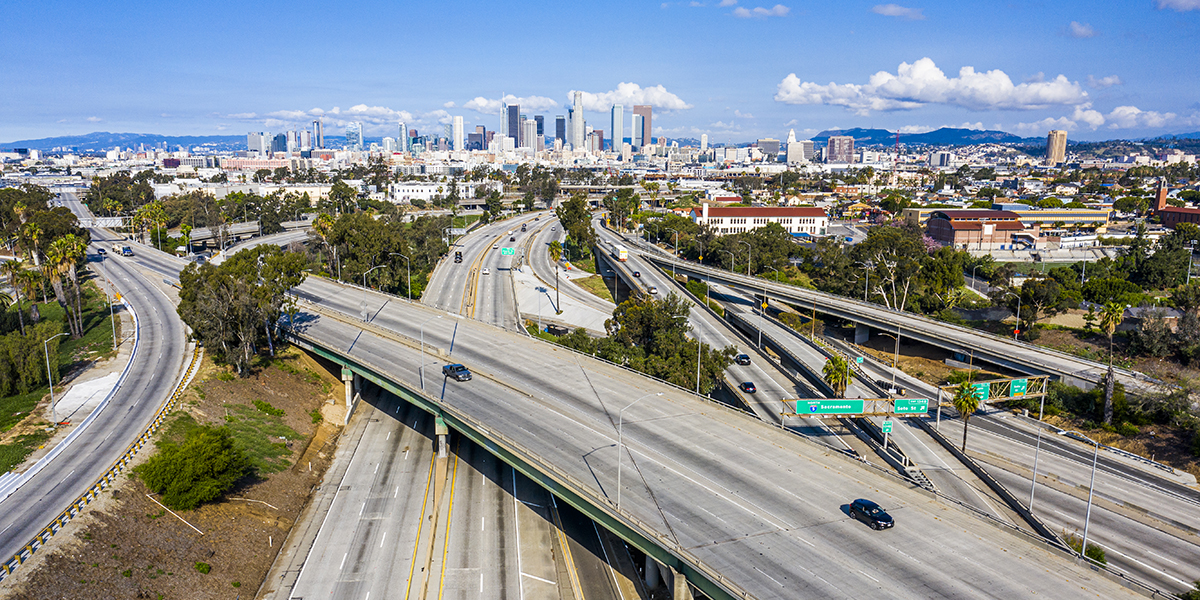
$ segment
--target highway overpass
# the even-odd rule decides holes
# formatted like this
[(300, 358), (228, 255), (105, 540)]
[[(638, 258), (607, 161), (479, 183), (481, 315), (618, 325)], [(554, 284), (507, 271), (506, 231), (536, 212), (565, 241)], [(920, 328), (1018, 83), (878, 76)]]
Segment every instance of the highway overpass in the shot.
[[(946, 323), (913, 313), (893, 310), (879, 305), (744, 275), (688, 261), (677, 260), (661, 254), (656, 250), (648, 250), (641, 255), (663, 269), (691, 277), (720, 283), (743, 294), (760, 296), (802, 307), (813, 307), (820, 313), (856, 323), (863, 327), (892, 332), (899, 330), (904, 339), (918, 341), (966, 355), (973, 354), (975, 361), (984, 361), (1019, 372), (1034, 374), (1043, 373), (1053, 375), (1070, 384), (1087, 388), (1094, 387), (1106, 373), (1106, 365), (1042, 347), (982, 333), (977, 330)], [(1115, 374), (1130, 393), (1148, 393), (1157, 387), (1158, 382), (1140, 373), (1118, 368)]]
[[(381, 295), (365, 293), (370, 323), (355, 318), (364, 297), (330, 281), (313, 278), (295, 290), (305, 301), (295, 331), (298, 341), (445, 420), (450, 427), (488, 449), (577, 508), (683, 575), (712, 597), (796, 598), (815, 597), (977, 598), (1027, 596), (1074, 597), (1084, 593), (1106, 597), (1134, 597), (1134, 593), (1040, 541), (947, 504), (899, 478), (738, 412), (608, 363), (537, 340)], [(857, 496), (878, 500), (898, 517), (898, 528), (878, 533), (847, 517), (844, 507)], [(447, 359), (468, 365), (476, 375), (474, 381), (458, 383), (427, 378), (424, 395), (416, 371), (423, 362), (436, 370)], [(618, 427), (623, 420), (624, 450), (618, 459)], [(417, 343), (422, 324), (427, 351), (423, 356)], [(618, 460), (625, 464), (618, 491)]]

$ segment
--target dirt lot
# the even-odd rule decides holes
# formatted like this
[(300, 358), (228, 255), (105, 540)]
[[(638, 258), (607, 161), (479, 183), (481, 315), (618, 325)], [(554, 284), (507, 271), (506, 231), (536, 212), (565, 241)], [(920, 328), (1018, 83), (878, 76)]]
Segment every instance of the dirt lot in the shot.
[[(257, 399), (285, 412), (272, 418), (275, 432), (291, 429), (300, 436), (286, 441), (266, 438), (278, 457), (265, 459), (278, 471), (240, 484), (224, 501), (173, 515), (154, 501), (139, 478), (127, 477), (52, 540), (51, 544), (7, 582), (3, 590), (5, 597), (39, 599), (84, 598), (117, 598), (188, 599), (253, 597), (290, 529), (328, 465), (345, 410), (328, 402), (341, 390), (341, 382), (310, 357), (294, 349), (282, 352), (279, 360), (240, 381), (207, 360), (186, 395), (183, 410), (199, 423), (223, 425), (227, 414), (251, 414)], [(320, 424), (314, 424), (313, 410), (324, 416)], [(140, 463), (153, 453), (144, 451), (137, 456)]]

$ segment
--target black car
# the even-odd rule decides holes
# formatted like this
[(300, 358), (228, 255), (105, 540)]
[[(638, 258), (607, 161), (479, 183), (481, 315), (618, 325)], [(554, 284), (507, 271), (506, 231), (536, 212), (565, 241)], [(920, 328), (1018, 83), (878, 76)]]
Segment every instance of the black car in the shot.
[(106, 251), (102, 248), (98, 248), (97, 251), (97, 255), (103, 257), (106, 255)]
[(849, 513), (851, 517), (866, 523), (873, 529), (880, 530), (894, 527), (894, 521), (892, 517), (878, 505), (871, 501), (863, 499), (857, 499), (852, 502), (849, 509)]
[(736, 364), (745, 366), (751, 364), (751, 360), (748, 355), (743, 353), (744, 354), (738, 354), (735, 358)]
[(882, 389), (890, 394), (894, 394), (902, 396), (906, 395), (906, 389), (898, 385), (893, 386), (893, 385), (890, 381), (881, 379), (876, 381), (876, 384)]
[(747, 381), (743, 382), (739, 385), (739, 389), (745, 393), (751, 394), (756, 393), (756, 386), (751, 382)]
[(632, 272), (633, 277), (638, 278), (640, 278), (640, 271), (636, 271), (636, 270)]
[(449, 378), (452, 378), (458, 381), (468, 381), (472, 379), (472, 376), (468, 369), (462, 364), (448, 364), (443, 367), (443, 375)]
[(510, 242), (515, 242), (515, 237), (510, 237)]

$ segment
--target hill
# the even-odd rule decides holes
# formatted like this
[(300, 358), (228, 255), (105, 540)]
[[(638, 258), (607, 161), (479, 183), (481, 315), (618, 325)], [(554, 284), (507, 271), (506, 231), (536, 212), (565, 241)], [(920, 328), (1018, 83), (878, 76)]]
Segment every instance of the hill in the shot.
[(222, 136), (166, 136), (157, 134), (94, 132), (88, 134), (73, 136), (64, 136), (0, 143), (0, 149), (25, 148), (43, 150), (48, 150), (59, 147), (74, 148), (79, 152), (108, 150), (118, 146), (122, 148), (137, 147), (142, 144), (153, 146), (165, 142), (169, 148), (174, 149), (179, 146), (191, 147), (205, 145), (221, 147), (237, 145), (244, 149), (246, 141), (245, 135)]
[[(1010, 143), (1045, 144), (1042, 138), (1023, 138), (1003, 131), (942, 128), (934, 131), (917, 134), (900, 134), (900, 142), (905, 144), (938, 145), (966, 145), (986, 143)], [(895, 132), (879, 129), (852, 128), (844, 130), (826, 130), (813, 137), (813, 141), (826, 142), (831, 135), (846, 135), (854, 137), (856, 145), (880, 145), (889, 146), (894, 144), (896, 140)]]

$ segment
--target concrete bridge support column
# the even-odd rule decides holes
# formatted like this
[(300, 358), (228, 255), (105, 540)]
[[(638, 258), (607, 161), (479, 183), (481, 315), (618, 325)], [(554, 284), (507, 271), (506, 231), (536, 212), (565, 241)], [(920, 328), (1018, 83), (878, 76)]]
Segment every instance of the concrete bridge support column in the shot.
[(666, 576), (670, 581), (670, 585), (672, 592), (672, 600), (693, 600), (691, 589), (688, 585), (685, 575), (672, 568), (668, 568)]
[(855, 333), (854, 342), (857, 344), (863, 344), (869, 341), (870, 335), (870, 327), (861, 323), (855, 325)]
[(343, 366), (341, 374), (342, 379), (345, 385), (345, 405), (348, 411), (352, 405), (354, 396), (357, 386), (357, 380), (356, 376), (351, 369)]
[(448, 440), (449, 430), (441, 416), (435, 417), (435, 432), (437, 440), (437, 455), (439, 459), (448, 457)]
[(657, 561), (647, 554), (645, 560), (645, 582), (647, 589), (653, 590), (657, 588), (660, 582), (659, 571), (659, 567)]

